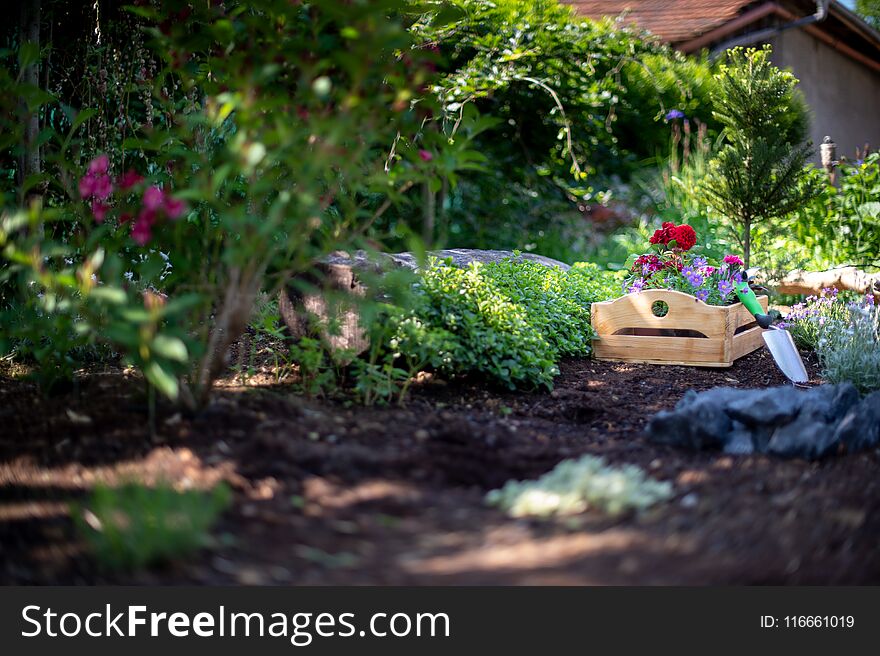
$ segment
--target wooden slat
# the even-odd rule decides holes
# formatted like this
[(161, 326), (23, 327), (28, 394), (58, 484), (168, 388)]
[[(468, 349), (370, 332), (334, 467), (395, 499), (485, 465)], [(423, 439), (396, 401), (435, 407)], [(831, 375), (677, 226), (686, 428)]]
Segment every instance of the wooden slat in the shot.
[[(665, 290), (647, 290), (642, 292), (629, 294), (612, 301), (592, 304), (591, 309), (594, 330), (600, 335), (612, 335), (620, 329), (629, 328), (668, 328), (692, 330), (698, 331), (710, 338), (720, 338), (726, 334), (728, 326), (727, 309), (715, 306), (710, 306), (689, 295), (680, 292)], [(655, 317), (651, 309), (654, 301), (665, 301), (669, 307), (668, 313), (662, 317)]]
[(733, 337), (732, 360), (735, 360), (754, 351), (765, 344), (762, 337), (763, 329), (756, 327), (743, 332)]
[(678, 363), (697, 364), (714, 363), (718, 366), (730, 365), (725, 353), (725, 341), (721, 339), (669, 337), (657, 337), (618, 335), (606, 335), (593, 340), (593, 354), (596, 359), (621, 359), (629, 361), (672, 362)]

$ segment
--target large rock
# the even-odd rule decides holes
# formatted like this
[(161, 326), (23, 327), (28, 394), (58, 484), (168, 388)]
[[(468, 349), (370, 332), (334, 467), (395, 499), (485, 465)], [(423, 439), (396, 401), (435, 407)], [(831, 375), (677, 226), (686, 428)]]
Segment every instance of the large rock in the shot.
[[(334, 252), (322, 259), (319, 264), (350, 267), (354, 272), (368, 270), (379, 272), (394, 267), (404, 267), (414, 271), (418, 270), (419, 264), (415, 254), (408, 252), (394, 254), (380, 253), (369, 253), (361, 249), (350, 254), (342, 251)], [(500, 250), (463, 249), (444, 249), (446, 250), (430, 251), (426, 254), (442, 261), (449, 261), (453, 266), (464, 268), (475, 262), (486, 264), (496, 262), (515, 257), (520, 260), (532, 261), (564, 270), (571, 269), (568, 264), (538, 254), (522, 253), (516, 254), (512, 251)]]
[(835, 385), (825, 385), (805, 390), (787, 386), (767, 389), (745, 390), (721, 387), (701, 393), (690, 391), (679, 401), (674, 410), (659, 412), (649, 421), (646, 430), (651, 441), (696, 449), (721, 448), (725, 453), (741, 455), (757, 452), (792, 458), (816, 459), (844, 450), (851, 452), (873, 447), (880, 443), (880, 391), (861, 400), (857, 390), (849, 383)]
[[(403, 268), (418, 271), (418, 262), (415, 254), (406, 252), (394, 254), (373, 253), (360, 250), (353, 253), (333, 252), (315, 265), (310, 273), (291, 281), (279, 294), (279, 311), (292, 337), (296, 338), (318, 335), (333, 352), (353, 357), (369, 349), (369, 340), (360, 320), (362, 303), (370, 294), (364, 279), (375, 280), (391, 270)], [(510, 250), (446, 249), (427, 254), (458, 267), (465, 267), (474, 262), (487, 263), (496, 262), (513, 257), (567, 270), (570, 265), (540, 255), (528, 253), (515, 254)]]
[(653, 416), (647, 427), (647, 431), (652, 440), (661, 443), (683, 446), (695, 449), (710, 449), (723, 447), (733, 429), (733, 421), (723, 410), (726, 404), (736, 399), (737, 390), (733, 388), (721, 387), (699, 394), (690, 389), (672, 411), (662, 411)]
[(864, 398), (859, 404), (853, 405), (837, 425), (834, 438), (843, 444), (850, 453), (875, 447), (880, 443), (880, 391), (871, 394)]

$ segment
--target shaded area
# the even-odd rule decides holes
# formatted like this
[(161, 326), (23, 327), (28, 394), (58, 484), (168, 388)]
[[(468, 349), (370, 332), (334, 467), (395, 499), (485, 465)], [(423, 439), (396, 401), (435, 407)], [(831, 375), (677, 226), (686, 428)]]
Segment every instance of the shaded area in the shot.
[[(808, 462), (757, 456), (734, 457), (717, 452), (693, 453), (647, 442), (642, 433), (646, 420), (658, 410), (671, 408), (688, 389), (704, 390), (714, 386), (761, 387), (785, 382), (761, 349), (724, 370), (567, 360), (553, 392), (513, 393), (489, 390), (467, 381), (421, 383), (407, 407), (365, 408), (301, 399), (284, 387), (224, 386), (211, 406), (198, 416), (184, 417), (171, 407), (159, 408), (159, 438), (149, 439), (140, 382), (116, 372), (86, 376), (77, 392), (42, 400), (28, 383), (7, 379), (0, 381), (0, 578), (4, 583), (533, 584), (875, 583), (880, 580), (878, 451)], [(193, 558), (133, 574), (106, 574), (83, 550), (74, 533), (67, 504), (99, 482), (112, 484), (128, 480), (167, 481), (180, 488), (209, 487), (224, 479), (234, 489), (234, 503), (215, 530), (216, 545)], [(483, 504), (484, 493), (511, 478), (537, 477), (564, 459), (587, 453), (604, 456), (613, 464), (633, 463), (675, 486), (676, 499), (643, 515), (612, 519), (591, 511), (575, 518), (544, 521), (512, 520)]]

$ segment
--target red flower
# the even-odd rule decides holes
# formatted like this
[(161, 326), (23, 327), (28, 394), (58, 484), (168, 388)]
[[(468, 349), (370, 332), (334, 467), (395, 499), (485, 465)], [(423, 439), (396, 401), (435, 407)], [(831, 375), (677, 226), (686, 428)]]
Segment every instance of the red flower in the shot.
[(644, 275), (655, 272), (661, 269), (663, 266), (658, 256), (653, 254), (640, 255), (635, 261), (632, 270), (634, 272), (639, 271)]
[(672, 238), (672, 232), (675, 227), (673, 223), (669, 222), (664, 222), (661, 229), (656, 230), (653, 235), (649, 240), (651, 244), (661, 244), (666, 245)]
[(681, 250), (684, 251), (690, 250), (696, 243), (696, 234), (694, 230), (691, 226), (682, 224), (676, 227), (672, 230), (672, 237), (676, 242), (676, 247)]

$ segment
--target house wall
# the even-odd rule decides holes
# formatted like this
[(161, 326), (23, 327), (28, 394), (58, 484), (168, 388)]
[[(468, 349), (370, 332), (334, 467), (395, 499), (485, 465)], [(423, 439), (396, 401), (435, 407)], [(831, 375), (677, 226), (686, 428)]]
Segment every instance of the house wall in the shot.
[(866, 142), (875, 150), (880, 149), (880, 74), (834, 49), (800, 29), (793, 29), (778, 35), (769, 42), (773, 45), (773, 61), (777, 66), (790, 69), (800, 81), (800, 87), (811, 110), (811, 137), (817, 149), (814, 161), (819, 162), (818, 147), (825, 135), (830, 135), (837, 146), (838, 157), (845, 156), (851, 159), (855, 157), (856, 148), (863, 148)]

